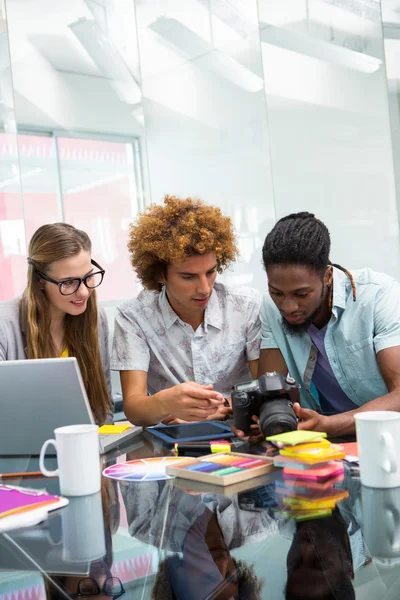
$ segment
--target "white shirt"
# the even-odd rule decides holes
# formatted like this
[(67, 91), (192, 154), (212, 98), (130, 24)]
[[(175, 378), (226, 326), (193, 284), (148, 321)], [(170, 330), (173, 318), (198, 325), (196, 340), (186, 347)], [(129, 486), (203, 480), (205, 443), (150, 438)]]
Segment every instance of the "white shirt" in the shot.
[(116, 311), (115, 328), (111, 364), (113, 370), (140, 370), (148, 372), (148, 390), (151, 394), (187, 381), (193, 381), (204, 385), (212, 383), (215, 389), (226, 397), (230, 396), (233, 385), (252, 379), (247, 361), (258, 359), (260, 343), (260, 322), (259, 315), (261, 304), (261, 297), (258, 291), (250, 288), (231, 288), (216, 282), (205, 312), (204, 321), (195, 332), (189, 324), (181, 320), (171, 307), (165, 293), (165, 287), (161, 292), (141, 291), (137, 298), (126, 301)]

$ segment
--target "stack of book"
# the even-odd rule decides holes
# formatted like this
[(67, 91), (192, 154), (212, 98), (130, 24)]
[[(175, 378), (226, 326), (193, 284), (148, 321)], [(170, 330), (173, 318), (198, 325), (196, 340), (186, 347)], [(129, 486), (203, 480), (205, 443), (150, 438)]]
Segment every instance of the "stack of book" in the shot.
[(283, 482), (276, 482), (276, 489), (279, 499), (279, 510), (285, 516), (289, 516), (299, 520), (303, 520), (330, 515), (338, 502), (349, 495), (346, 491), (335, 486), (343, 480), (344, 470), (342, 459), (346, 456), (341, 446), (328, 442), (325, 432), (297, 431), (291, 432), (268, 437), (267, 440), (279, 448), (279, 454), (274, 457), (274, 466), (283, 468)]

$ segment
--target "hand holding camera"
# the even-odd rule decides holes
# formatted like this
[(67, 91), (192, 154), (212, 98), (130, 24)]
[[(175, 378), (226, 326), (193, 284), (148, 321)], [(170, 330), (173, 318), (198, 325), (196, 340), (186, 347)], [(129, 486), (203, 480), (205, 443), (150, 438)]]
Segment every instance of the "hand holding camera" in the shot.
[(255, 423), (251, 417), (255, 416), (259, 417), (259, 425), (264, 437), (297, 429), (297, 418), (292, 405), (300, 402), (299, 387), (293, 378), (283, 376), (279, 373), (273, 372), (265, 374), (257, 380), (247, 382), (234, 386), (231, 396), (234, 421), (234, 426), (248, 435), (251, 425)]

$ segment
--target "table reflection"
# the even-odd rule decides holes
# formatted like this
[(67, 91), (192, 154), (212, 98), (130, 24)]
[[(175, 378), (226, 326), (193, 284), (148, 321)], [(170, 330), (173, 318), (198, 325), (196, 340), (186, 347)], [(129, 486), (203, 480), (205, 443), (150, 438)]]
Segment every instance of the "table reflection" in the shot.
[(296, 530), (287, 558), (287, 573), (286, 600), (355, 600), (355, 594), (353, 584), (354, 574), (352, 557), (349, 538), (346, 524), (337, 507), (331, 516), (297, 523)]
[(115, 481), (102, 477), (101, 494), (71, 498), (68, 506), (62, 514), (63, 531), (63, 560), (71, 564), (88, 563), (87, 573), (78, 575), (61, 575), (48, 571), (44, 576), (46, 600), (57, 600), (90, 596), (93, 600), (98, 599), (116, 599), (124, 595), (125, 591), (121, 581), (111, 573), (113, 560), (112, 541), (112, 536), (118, 528), (120, 511), (117, 486)]

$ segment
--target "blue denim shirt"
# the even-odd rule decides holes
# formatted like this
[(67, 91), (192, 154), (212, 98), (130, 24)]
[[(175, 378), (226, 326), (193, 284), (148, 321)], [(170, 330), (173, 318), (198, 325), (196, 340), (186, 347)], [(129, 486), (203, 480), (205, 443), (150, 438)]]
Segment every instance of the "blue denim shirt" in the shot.
[[(376, 354), (383, 349), (400, 345), (400, 284), (391, 277), (367, 268), (353, 272), (357, 295), (356, 302), (353, 301), (351, 285), (349, 276), (333, 266), (333, 299), (332, 314), (325, 337), (325, 348), (333, 372), (341, 388), (354, 404), (360, 406), (389, 392), (377, 364)], [(320, 411), (317, 392), (311, 381), (318, 351), (307, 332), (300, 336), (293, 336), (285, 334), (282, 328), (282, 316), (268, 293), (265, 293), (261, 312), (262, 334), (261, 349), (280, 348), (290, 374), (301, 386), (301, 406)]]

